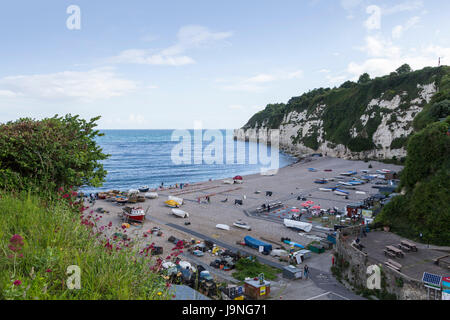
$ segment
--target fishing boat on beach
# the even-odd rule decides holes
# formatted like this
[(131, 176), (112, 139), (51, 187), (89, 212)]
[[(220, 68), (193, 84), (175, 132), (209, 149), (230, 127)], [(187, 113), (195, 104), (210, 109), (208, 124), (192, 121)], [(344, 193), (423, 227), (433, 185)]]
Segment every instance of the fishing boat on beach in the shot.
[(172, 209), (171, 211), (173, 215), (183, 218), (188, 218), (189, 216), (190, 215), (186, 212), (182, 210), (178, 209)]
[(144, 193), (149, 191), (149, 186), (141, 186), (138, 188), (139, 192), (140, 192)]
[(158, 193), (154, 192), (147, 192), (146, 194), (145, 192), (145, 197), (149, 199), (154, 199), (158, 198)]
[(319, 188), (320, 191), (326, 192), (330, 192), (334, 190), (333, 188)]
[(178, 208), (180, 207), (180, 203), (177, 202), (173, 200), (169, 200), (164, 202), (168, 207), (174, 208)]
[(143, 222), (145, 218), (145, 212), (142, 207), (138, 206), (140, 207), (126, 207), (122, 209), (124, 218), (128, 221), (139, 222)]
[(329, 182), (325, 179), (316, 179), (314, 182), (314, 183), (319, 184), (325, 184)]
[(115, 199), (116, 202), (120, 204), (124, 204), (128, 202), (130, 200), (126, 197), (117, 196)]
[(299, 221), (287, 219), (284, 219), (284, 225), (288, 228), (297, 229), (302, 231), (309, 232), (312, 230), (312, 223), (307, 223)]
[(217, 223), (216, 228), (223, 230), (229, 231), (230, 229), (231, 228), (227, 225), (223, 224), (218, 224)]
[(238, 220), (234, 222), (233, 225), (238, 228), (244, 229), (250, 231), (251, 231), (251, 227), (247, 223), (242, 221), (243, 220)]
[(349, 194), (350, 193), (346, 191), (341, 189), (337, 189), (333, 192), (337, 195), (342, 196), (348, 196)]

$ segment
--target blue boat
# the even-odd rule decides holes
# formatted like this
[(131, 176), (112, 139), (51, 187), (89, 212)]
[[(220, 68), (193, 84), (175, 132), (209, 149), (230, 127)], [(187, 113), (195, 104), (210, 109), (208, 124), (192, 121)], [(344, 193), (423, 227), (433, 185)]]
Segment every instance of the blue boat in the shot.
[(311, 172), (317, 172), (317, 169), (313, 168), (309, 168), (307, 169)]
[(349, 195), (349, 192), (346, 191), (341, 189), (336, 189), (334, 192), (336, 195), (345, 196)]
[(264, 248), (263, 251), (267, 253), (270, 253), (272, 250), (272, 245), (270, 244), (268, 244), (257, 239), (253, 238), (249, 236), (246, 236), (244, 239), (246, 246), (257, 249), (262, 246)]
[(328, 181), (323, 179), (318, 179), (314, 181), (314, 183), (319, 184), (324, 184), (328, 183)]
[(286, 240), (282, 241), (287, 244), (291, 245), (295, 247), (298, 247), (302, 249), (306, 249), (305, 248), (303, 245), (290, 241)]

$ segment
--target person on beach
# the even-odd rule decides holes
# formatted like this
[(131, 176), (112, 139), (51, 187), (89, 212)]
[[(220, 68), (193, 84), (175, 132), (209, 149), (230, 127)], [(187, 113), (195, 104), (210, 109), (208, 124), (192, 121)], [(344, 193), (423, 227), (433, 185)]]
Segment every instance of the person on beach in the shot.
[(305, 263), (304, 270), (304, 275), (306, 280), (308, 279), (309, 269), (309, 268)]

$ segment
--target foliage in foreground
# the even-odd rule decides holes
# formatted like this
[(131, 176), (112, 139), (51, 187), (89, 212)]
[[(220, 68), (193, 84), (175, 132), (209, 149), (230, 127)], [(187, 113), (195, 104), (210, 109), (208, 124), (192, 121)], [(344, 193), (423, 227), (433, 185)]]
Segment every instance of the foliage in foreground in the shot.
[[(96, 227), (97, 218), (93, 213), (80, 212), (66, 201), (57, 201), (43, 200), (35, 195), (25, 194), (16, 196), (3, 192), (0, 197), (0, 299), (167, 299), (166, 284), (162, 277), (151, 270), (152, 260), (135, 249), (133, 243), (111, 239), (103, 239), (102, 231), (109, 226)], [(81, 268), (81, 290), (71, 290), (67, 289), (67, 266), (76, 265)]]
[(56, 117), (39, 120), (26, 118), (0, 125), (0, 189), (15, 190), (21, 190), (48, 191), (52, 192), (61, 187), (88, 185), (99, 186), (102, 182), (107, 173), (99, 161), (106, 159), (108, 155), (102, 153), (101, 149), (96, 143), (95, 138), (102, 135), (95, 129), (99, 116), (88, 121), (78, 118), (78, 116), (67, 115), (63, 117)]
[(242, 258), (237, 261), (235, 266), (237, 271), (233, 272), (233, 277), (238, 280), (243, 281), (248, 277), (252, 278), (257, 277), (262, 273), (264, 273), (265, 278), (269, 280), (275, 280), (279, 271), (278, 269), (262, 264), (257, 261), (253, 259), (246, 258)]
[[(405, 195), (397, 196), (383, 208), (381, 214), (377, 217), (377, 221), (390, 226), (392, 230), (404, 236), (438, 245), (450, 245), (450, 195), (448, 191), (450, 187), (450, 117), (447, 117), (446, 121), (433, 123), (411, 137), (408, 144), (408, 154), (405, 167), (401, 175), (401, 186), (405, 191)], [(419, 237), (421, 232), (423, 236), (421, 240)]]

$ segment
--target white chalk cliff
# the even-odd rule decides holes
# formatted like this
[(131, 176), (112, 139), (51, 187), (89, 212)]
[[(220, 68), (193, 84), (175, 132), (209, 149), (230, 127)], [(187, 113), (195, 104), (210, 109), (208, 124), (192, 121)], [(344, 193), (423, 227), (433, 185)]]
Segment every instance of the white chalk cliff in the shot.
[[(382, 98), (388, 94), (384, 93), (379, 97), (372, 99), (365, 109), (357, 126), (352, 127), (349, 133), (352, 138), (360, 137), (367, 138), (364, 128), (370, 119), (377, 116), (381, 117), (381, 121), (372, 137), (373, 144), (377, 147), (371, 150), (360, 152), (353, 152), (347, 147), (341, 144), (336, 144), (325, 139), (322, 116), (328, 106), (322, 103), (313, 107), (313, 111), (291, 112), (285, 115), (279, 129), (279, 145), (280, 149), (290, 154), (298, 156), (314, 153), (321, 153), (325, 155), (350, 159), (360, 159), (371, 158), (375, 159), (400, 158), (406, 156), (405, 146), (392, 150), (391, 145), (395, 139), (408, 137), (413, 131), (412, 122), (415, 117), (431, 99), (438, 90), (434, 82), (427, 84), (417, 84), (418, 95), (415, 99), (407, 98), (407, 92), (398, 93), (392, 98)], [(246, 129), (235, 129), (235, 139), (264, 142), (271, 141), (270, 137), (271, 131), (267, 128), (267, 120)], [(313, 135), (317, 138), (318, 148), (314, 150), (304, 145), (298, 137), (310, 137)]]

